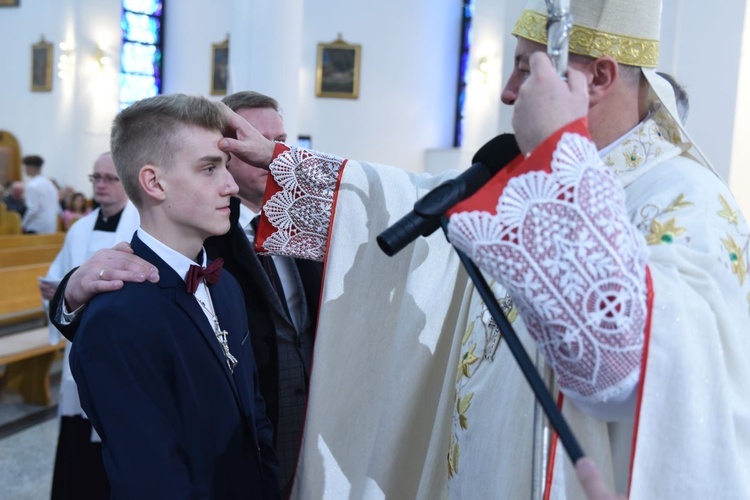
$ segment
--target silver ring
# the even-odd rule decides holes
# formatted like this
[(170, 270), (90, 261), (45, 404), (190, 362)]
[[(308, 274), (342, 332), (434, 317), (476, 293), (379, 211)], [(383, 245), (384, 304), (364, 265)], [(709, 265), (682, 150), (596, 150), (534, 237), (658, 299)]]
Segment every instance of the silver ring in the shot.
[(99, 279), (102, 280), (103, 280), (103, 274), (105, 271), (105, 269), (102, 269), (99, 274)]

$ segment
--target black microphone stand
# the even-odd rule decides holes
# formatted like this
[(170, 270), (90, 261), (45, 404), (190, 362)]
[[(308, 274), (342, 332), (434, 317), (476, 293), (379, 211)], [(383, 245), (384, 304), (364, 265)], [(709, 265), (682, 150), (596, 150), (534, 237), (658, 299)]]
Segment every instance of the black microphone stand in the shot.
[[(573, 464), (585, 455), (569, 426), (553, 400), (542, 379), (517, 336), (513, 328), (500, 307), (491, 289), (478, 268), (470, 258), (453, 246), (467, 272), (470, 277), (507, 344), (509, 349), (530, 386), (536, 398), (556, 432)], [(441, 224), (447, 240), (448, 219), (444, 215), (441, 219)]]

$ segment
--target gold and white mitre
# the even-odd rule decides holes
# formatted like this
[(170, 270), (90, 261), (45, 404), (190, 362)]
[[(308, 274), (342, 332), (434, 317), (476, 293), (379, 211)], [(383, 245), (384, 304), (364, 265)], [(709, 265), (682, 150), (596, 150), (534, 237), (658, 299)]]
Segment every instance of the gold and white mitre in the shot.
[[(667, 81), (656, 73), (659, 56), (660, 30), (662, 7), (662, 0), (569, 0), (573, 24), (569, 37), (569, 52), (595, 58), (609, 56), (621, 64), (640, 67), (650, 86), (649, 104), (662, 106), (667, 112), (671, 123), (663, 125), (679, 131), (678, 141), (688, 155), (706, 167), (713, 169), (706, 157), (688, 135), (679, 117), (673, 89)], [(547, 45), (546, 29), (548, 12), (545, 0), (529, 0), (511, 32), (517, 36), (542, 44)]]

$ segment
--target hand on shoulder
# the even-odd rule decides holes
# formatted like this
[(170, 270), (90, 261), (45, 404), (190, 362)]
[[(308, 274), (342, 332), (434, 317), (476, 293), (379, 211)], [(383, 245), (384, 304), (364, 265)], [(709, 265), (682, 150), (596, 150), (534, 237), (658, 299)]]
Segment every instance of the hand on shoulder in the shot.
[(157, 269), (150, 263), (134, 255), (129, 243), (121, 242), (110, 249), (103, 249), (96, 252), (73, 273), (69, 279), (66, 286), (64, 296), (68, 309), (72, 311), (87, 303), (97, 294), (121, 289), (125, 281), (131, 282), (158, 281), (159, 277)]

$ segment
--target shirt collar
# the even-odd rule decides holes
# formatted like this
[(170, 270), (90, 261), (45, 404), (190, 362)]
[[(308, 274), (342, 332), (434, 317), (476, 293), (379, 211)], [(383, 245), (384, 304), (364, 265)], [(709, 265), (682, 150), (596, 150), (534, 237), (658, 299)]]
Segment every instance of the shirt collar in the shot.
[(241, 228), (247, 228), (250, 224), (253, 218), (255, 218), (258, 214), (240, 202), (239, 209), (239, 217), (238, 221)]
[[(191, 265), (197, 264), (193, 261), (180, 253), (166, 245), (149, 234), (142, 227), (138, 227), (137, 234), (140, 240), (151, 249), (155, 253), (184, 280)], [(207, 261), (205, 249), (202, 250), (198, 258), (202, 267), (206, 267)]]

